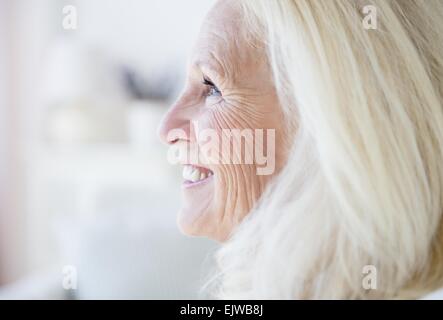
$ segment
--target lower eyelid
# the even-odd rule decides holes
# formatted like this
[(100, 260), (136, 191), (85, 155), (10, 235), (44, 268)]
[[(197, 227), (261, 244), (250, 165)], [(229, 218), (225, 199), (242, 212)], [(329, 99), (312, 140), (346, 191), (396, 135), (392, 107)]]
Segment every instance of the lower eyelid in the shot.
[(224, 100), (221, 96), (217, 96), (213, 97), (210, 96), (206, 98), (206, 104), (212, 106), (223, 103), (224, 101)]

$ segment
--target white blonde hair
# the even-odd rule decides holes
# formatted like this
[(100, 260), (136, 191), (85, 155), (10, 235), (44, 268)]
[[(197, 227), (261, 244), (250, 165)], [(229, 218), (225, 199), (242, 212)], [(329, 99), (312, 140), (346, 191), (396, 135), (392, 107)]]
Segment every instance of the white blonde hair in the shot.
[[(442, 225), (443, 203), (443, 3), (439, 0), (372, 0), (367, 3), (377, 7), (377, 30), (368, 30), (362, 26), (364, 1), (338, 0), (242, 0), (247, 27), (265, 44), (282, 106), (290, 119), (289, 126), (294, 128), (293, 145), (287, 164), (262, 197), (259, 203), (216, 254), (218, 272), (213, 282), (215, 297), (236, 299), (361, 298), (416, 298), (443, 285), (443, 230)], [(375, 266), (377, 273), (376, 289), (365, 289), (362, 282), (366, 265)]]

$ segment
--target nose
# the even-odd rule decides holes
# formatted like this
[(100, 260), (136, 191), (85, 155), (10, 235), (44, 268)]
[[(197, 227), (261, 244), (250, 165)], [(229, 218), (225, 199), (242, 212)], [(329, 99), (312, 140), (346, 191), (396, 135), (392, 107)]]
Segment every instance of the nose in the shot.
[(191, 115), (187, 114), (186, 109), (181, 107), (180, 102), (178, 102), (171, 107), (162, 120), (158, 128), (158, 135), (161, 141), (166, 144), (170, 145), (176, 142), (181, 139), (187, 139), (190, 135), (190, 122), (192, 118)]

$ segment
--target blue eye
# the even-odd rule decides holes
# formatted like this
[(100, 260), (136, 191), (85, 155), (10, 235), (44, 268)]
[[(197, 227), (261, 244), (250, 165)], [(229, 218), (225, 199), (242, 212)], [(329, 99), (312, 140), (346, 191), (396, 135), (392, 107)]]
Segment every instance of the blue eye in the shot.
[(213, 82), (207, 78), (204, 78), (203, 80), (203, 84), (209, 88), (208, 93), (207, 91), (206, 96), (210, 97), (211, 96), (220, 96), (222, 95), (221, 92)]

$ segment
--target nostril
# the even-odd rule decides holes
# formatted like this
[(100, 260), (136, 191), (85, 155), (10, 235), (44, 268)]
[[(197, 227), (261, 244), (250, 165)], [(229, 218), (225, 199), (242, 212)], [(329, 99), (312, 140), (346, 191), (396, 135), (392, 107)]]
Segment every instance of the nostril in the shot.
[(157, 129), (157, 134), (161, 141), (165, 144), (170, 144), (175, 143), (177, 139), (174, 136), (170, 137), (169, 132), (170, 134), (169, 124), (166, 120), (168, 119), (166, 117), (160, 124)]
[(181, 115), (179, 113), (176, 108), (173, 108), (165, 115), (158, 128), (158, 134), (160, 138), (163, 143), (169, 145), (174, 144), (180, 140), (187, 140), (188, 138), (189, 126), (188, 122), (189, 120)]
[(174, 138), (176, 139), (173, 139), (167, 142), (170, 144), (174, 144), (180, 140), (178, 138)]

